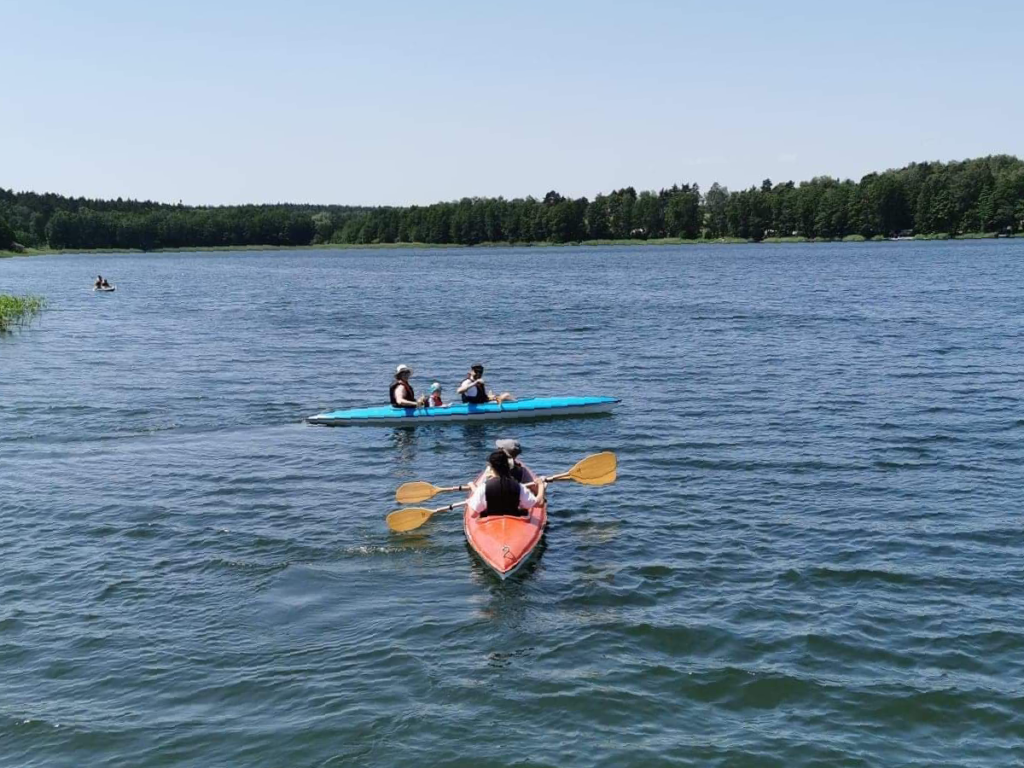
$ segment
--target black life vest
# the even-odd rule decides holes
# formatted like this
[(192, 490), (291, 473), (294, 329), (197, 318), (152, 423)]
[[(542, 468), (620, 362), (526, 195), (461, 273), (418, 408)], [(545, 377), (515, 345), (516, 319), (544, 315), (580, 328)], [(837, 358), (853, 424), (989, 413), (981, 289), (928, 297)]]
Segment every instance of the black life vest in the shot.
[(485, 489), (486, 510), (481, 513), (481, 517), (497, 515), (526, 516), (528, 512), (519, 508), (520, 491), (520, 484), (515, 480), (509, 477), (494, 477), (486, 480)]
[(489, 402), (489, 397), (484, 386), (480, 384), (475, 384), (475, 393), (472, 397), (467, 394), (468, 390), (464, 391), (461, 396), (463, 403), (475, 403), (477, 404)]
[(391, 406), (397, 408), (408, 408), (413, 406), (398, 405), (399, 404), (396, 398), (396, 391), (399, 386), (404, 386), (407, 391), (406, 399), (415, 401), (415, 394), (413, 388), (408, 382), (404, 382), (400, 380), (396, 380), (391, 386), (389, 391)]
[(511, 475), (517, 482), (522, 483), (526, 482), (525, 474), (523, 466), (517, 462), (513, 462), (511, 469)]

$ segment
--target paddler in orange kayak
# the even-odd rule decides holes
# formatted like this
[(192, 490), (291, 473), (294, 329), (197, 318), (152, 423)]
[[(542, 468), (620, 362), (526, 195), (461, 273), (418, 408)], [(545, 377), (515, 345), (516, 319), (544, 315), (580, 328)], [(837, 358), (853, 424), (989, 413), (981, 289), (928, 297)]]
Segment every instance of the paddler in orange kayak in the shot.
[(542, 477), (537, 480), (538, 494), (534, 495), (527, 486), (513, 478), (509, 458), (504, 450), (497, 450), (488, 457), (489, 475), (483, 481), (476, 485), (468, 501), (467, 507), (473, 517), (484, 517), (501, 515), (508, 516), (526, 517), (530, 509), (543, 505), (545, 500), (547, 483)]
[(500, 439), (495, 441), (495, 445), (497, 449), (502, 451), (507, 455), (510, 467), (512, 477), (519, 482), (523, 482), (525, 474), (523, 465), (519, 462), (518, 458), (522, 451), (521, 446), (519, 441), (515, 439)]

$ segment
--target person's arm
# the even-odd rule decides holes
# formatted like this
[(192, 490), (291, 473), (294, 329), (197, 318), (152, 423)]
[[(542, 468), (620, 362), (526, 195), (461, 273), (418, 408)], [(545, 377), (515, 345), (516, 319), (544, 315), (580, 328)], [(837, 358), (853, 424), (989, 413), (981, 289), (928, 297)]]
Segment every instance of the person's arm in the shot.
[(486, 504), (485, 483), (482, 482), (475, 487), (468, 501), (467, 506), (473, 517), (478, 517), (482, 512), (486, 511)]
[(526, 484), (520, 484), (520, 488), (519, 507), (525, 510), (528, 510), (543, 503), (546, 484), (542, 477), (536, 481), (538, 486), (539, 491), (536, 496), (532, 493)]
[(457, 389), (457, 393), (461, 395), (465, 393), (469, 389), (476, 385), (476, 381), (468, 378), (461, 383)]
[(540, 505), (544, 504), (546, 500), (546, 496), (547, 480), (542, 477), (538, 479), (538, 485), (537, 504)]
[(405, 393), (407, 389), (404, 385), (396, 390), (395, 395), (395, 399), (398, 403), (400, 407), (414, 408), (418, 407), (418, 403), (416, 401), (410, 400), (406, 397)]

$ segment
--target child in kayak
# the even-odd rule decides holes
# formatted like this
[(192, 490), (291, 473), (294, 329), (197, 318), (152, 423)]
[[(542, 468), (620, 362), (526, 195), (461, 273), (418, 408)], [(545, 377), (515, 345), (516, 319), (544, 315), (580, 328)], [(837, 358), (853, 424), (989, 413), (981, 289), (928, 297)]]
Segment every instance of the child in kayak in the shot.
[(544, 503), (546, 492), (546, 481), (540, 476), (537, 480), (538, 492), (536, 496), (526, 486), (512, 478), (508, 455), (502, 449), (492, 453), (488, 458), (488, 465), (492, 476), (476, 486), (468, 502), (468, 508), (474, 517), (485, 517), (494, 515), (515, 516), (527, 516), (530, 509)]
[(435, 381), (432, 384), (430, 388), (430, 394), (428, 398), (427, 405), (431, 407), (447, 407), (442, 398), (442, 388), (440, 383)]

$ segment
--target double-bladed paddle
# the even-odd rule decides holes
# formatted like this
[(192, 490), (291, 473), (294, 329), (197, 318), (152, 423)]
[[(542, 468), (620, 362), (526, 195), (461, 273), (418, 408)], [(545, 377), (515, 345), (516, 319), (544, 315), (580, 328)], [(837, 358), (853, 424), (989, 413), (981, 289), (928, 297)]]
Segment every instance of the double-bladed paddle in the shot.
[(424, 481), (416, 481), (403, 484), (397, 490), (395, 496), (397, 502), (404, 504), (425, 501), (440, 493), (469, 490), (470, 485), (462, 485), (447, 487), (438, 487)]
[(572, 480), (582, 484), (599, 486), (609, 484), (615, 481), (617, 474), (617, 462), (616, 455), (612, 452), (602, 452), (587, 457), (579, 462), (567, 472), (547, 478), (548, 481)]
[(392, 512), (386, 517), (386, 522), (391, 531), (402, 532), (413, 530), (421, 526), (429, 520), (431, 516), (439, 512), (452, 510), (457, 507), (465, 506), (468, 501), (463, 501), (435, 509), (417, 508), (408, 508)]
[[(599, 486), (613, 483), (617, 476), (617, 459), (613, 452), (603, 452), (587, 457), (579, 462), (567, 472), (547, 478), (548, 482), (571, 480), (587, 485)], [(387, 516), (387, 524), (392, 531), (403, 532), (418, 528), (438, 512), (447, 511), (466, 504), (466, 501), (434, 509), (412, 508), (394, 511)], [(469, 490), (468, 485), (439, 488), (429, 483), (419, 481), (403, 484), (396, 493), (396, 499), (401, 503), (412, 503), (429, 499), (438, 493), (446, 491)]]

